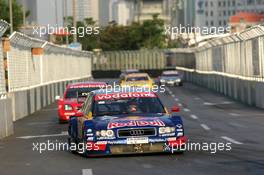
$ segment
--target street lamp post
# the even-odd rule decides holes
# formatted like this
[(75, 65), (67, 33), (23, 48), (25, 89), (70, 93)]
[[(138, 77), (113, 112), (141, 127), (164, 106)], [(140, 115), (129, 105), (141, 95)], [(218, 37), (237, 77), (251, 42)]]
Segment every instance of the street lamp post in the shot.
[(9, 20), (10, 24), (10, 34), (14, 33), (13, 32), (13, 17), (12, 4), (12, 0), (9, 0), (9, 14), (10, 22)]
[[(76, 0), (72, 0), (73, 4), (72, 6), (73, 16), (73, 26), (76, 30), (77, 29), (76, 16)], [(76, 43), (77, 41), (77, 35), (75, 32), (73, 35), (73, 42)]]

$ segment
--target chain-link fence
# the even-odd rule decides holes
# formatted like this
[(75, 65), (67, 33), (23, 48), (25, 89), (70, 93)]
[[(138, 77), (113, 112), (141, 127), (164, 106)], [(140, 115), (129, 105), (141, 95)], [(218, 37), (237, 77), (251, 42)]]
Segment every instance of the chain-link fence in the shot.
[(157, 69), (163, 69), (165, 66), (166, 58), (165, 60), (165, 55), (163, 50), (141, 50), (137, 51), (113, 51), (103, 52), (99, 54), (94, 56), (93, 66), (93, 70), (116, 70), (135, 69), (142, 69), (146, 70)]
[(45, 45), (44, 50), (43, 64), (43, 83), (58, 82), (56, 81), (75, 79), (79, 79), (91, 76), (91, 68), (92, 54), (88, 52), (80, 51), (76, 51), (71, 49), (67, 49), (49, 43)]
[(0, 37), (4, 36), (3, 35), (9, 27), (9, 24), (5, 21), (1, 19), (0, 20)]
[(0, 20), (0, 97), (3, 94), (7, 93), (6, 92), (5, 75), (4, 66), (3, 49), (2, 41), (2, 37), (6, 30), (8, 29), (9, 25), (8, 23), (2, 20)]
[(239, 34), (233, 35), (226, 37), (217, 39), (210, 41), (205, 45), (197, 49), (195, 54), (196, 56), (196, 71), (208, 71), (216, 73), (223, 73), (227, 75), (238, 76), (246, 78), (252, 78), (259, 79), (264, 77), (264, 26), (256, 26)]
[[(8, 86), (10, 92), (27, 89), (47, 84), (61, 81), (78, 79), (91, 76), (91, 53), (87, 52), (74, 50), (67, 48), (58, 46), (38, 39), (32, 38), (17, 32), (15, 32), (9, 37), (11, 48), (7, 56), (8, 64)], [(36, 55), (32, 54), (32, 49), (36, 48), (41, 49), (43, 53), (40, 53)]]

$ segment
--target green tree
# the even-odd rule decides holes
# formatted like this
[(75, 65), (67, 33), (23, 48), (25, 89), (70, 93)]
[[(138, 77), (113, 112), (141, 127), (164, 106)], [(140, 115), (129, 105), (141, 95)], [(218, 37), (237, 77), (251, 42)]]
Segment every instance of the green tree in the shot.
[(142, 46), (145, 48), (151, 49), (154, 48), (164, 48), (166, 43), (165, 41), (166, 37), (164, 33), (164, 21), (158, 18), (158, 14), (153, 15), (153, 20), (144, 20), (141, 29), (142, 33), (143, 31), (142, 38), (143, 41)]
[[(23, 23), (23, 13), (22, 6), (15, 0), (13, 0), (12, 6), (13, 14), (13, 27), (14, 31), (18, 31), (21, 26)], [(10, 23), (9, 14), (9, 5), (7, 0), (0, 0), (0, 19), (4, 19), (6, 21)], [(27, 12), (26, 15), (27, 17), (29, 14), (29, 12)]]

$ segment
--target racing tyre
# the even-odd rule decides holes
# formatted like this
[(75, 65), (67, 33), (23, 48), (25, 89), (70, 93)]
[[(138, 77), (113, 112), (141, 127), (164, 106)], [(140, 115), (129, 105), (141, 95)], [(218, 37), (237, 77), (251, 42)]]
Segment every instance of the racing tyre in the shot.
[(70, 147), (71, 149), (71, 145), (74, 144), (77, 146), (78, 144), (73, 138), (69, 137), (68, 140), (69, 149), (70, 149), (69, 151), (74, 154), (78, 154), (77, 148), (76, 150), (71, 150)]

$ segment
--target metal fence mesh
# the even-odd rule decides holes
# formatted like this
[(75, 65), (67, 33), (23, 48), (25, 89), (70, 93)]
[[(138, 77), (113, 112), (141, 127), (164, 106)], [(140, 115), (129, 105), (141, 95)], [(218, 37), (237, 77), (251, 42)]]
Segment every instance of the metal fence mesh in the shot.
[(197, 49), (195, 53), (196, 59), (196, 70), (201, 71), (211, 71), (225, 73), (252, 78), (263, 78), (264, 76), (263, 72), (264, 64), (264, 28), (263, 26), (256, 26), (237, 35), (233, 35), (228, 37), (212, 40), (205, 45)]
[(6, 92), (5, 74), (4, 65), (3, 48), (2, 41), (2, 37), (6, 30), (8, 29), (9, 25), (8, 23), (2, 20), (0, 20), (0, 95), (5, 94)]
[[(10, 37), (11, 48), (8, 54), (8, 86), (10, 92), (22, 90), (51, 83), (68, 80), (78, 79), (91, 77), (91, 53), (82, 51), (78, 51), (62, 47), (40, 40), (28, 37), (20, 33), (14, 32)], [(32, 55), (32, 48), (42, 48), (44, 53), (39, 55)]]
[(143, 69), (147, 70), (154, 69), (163, 69), (165, 66), (165, 55), (163, 50), (141, 50), (137, 51), (113, 51), (103, 52), (99, 55), (94, 56), (93, 70), (116, 70), (135, 69)]

